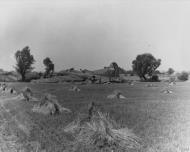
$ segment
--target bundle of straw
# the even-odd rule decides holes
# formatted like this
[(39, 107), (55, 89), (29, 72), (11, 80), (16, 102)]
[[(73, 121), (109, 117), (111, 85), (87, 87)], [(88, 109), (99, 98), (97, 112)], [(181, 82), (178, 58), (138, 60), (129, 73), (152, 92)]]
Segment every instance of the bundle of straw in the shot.
[(119, 99), (126, 99), (126, 97), (122, 95), (122, 92), (118, 90), (115, 90), (113, 93), (113, 94), (108, 95), (107, 98), (110, 99), (116, 99), (114, 98)]
[(73, 86), (70, 90), (69, 88), (69, 91), (80, 92), (81, 91), (77, 86)]
[(127, 128), (119, 128), (115, 121), (112, 120), (109, 116), (104, 114), (100, 112), (98, 112), (93, 116), (91, 120), (80, 120), (80, 118), (79, 118), (64, 128), (64, 132), (71, 133), (75, 138), (75, 139), (72, 144), (74, 146), (81, 146), (88, 147), (90, 146), (95, 147), (101, 149), (108, 148), (111, 150), (110, 151), (116, 148), (116, 149), (120, 149), (122, 151), (126, 151), (132, 149), (139, 149), (141, 146), (140, 142), (141, 142), (140, 138), (136, 136), (133, 132), (126, 127)]
[(20, 97), (24, 98), (26, 101), (30, 101), (31, 97), (32, 99), (33, 94), (32, 90), (28, 87), (25, 87), (21, 92)]
[(46, 115), (51, 114), (66, 112), (71, 112), (71, 110), (63, 107), (60, 105), (56, 97), (57, 96), (55, 96), (51, 94), (46, 93), (40, 100), (40, 103), (35, 105), (34, 106), (32, 109), (33, 112), (41, 113)]

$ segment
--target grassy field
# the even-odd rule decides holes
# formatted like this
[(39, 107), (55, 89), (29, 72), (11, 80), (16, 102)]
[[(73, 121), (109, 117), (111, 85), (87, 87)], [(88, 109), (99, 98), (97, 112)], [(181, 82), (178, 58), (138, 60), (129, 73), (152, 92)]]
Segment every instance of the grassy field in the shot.
[[(48, 152), (60, 152), (64, 150), (68, 147), (69, 141), (74, 140), (71, 136), (65, 133), (63, 129), (66, 125), (76, 118), (78, 114), (87, 114), (88, 104), (92, 101), (96, 103), (103, 112), (108, 112), (110, 115), (116, 122), (133, 130), (136, 135), (142, 139), (143, 143), (143, 147), (138, 151), (145, 152), (190, 152), (190, 83), (186, 82), (179, 82), (173, 86), (167, 87), (167, 83), (162, 82), (154, 83), (155, 87), (146, 87), (148, 83), (138, 82), (133, 86), (126, 84), (118, 84), (98, 85), (94, 84), (84, 85), (77, 85), (82, 90), (79, 92), (72, 92), (68, 90), (71, 88), (72, 84), (43, 84), (21, 83), (11, 83), (8, 85), (13, 86), (19, 90), (26, 86), (30, 87), (38, 98), (42, 94), (47, 92), (56, 95), (61, 105), (72, 110), (73, 114), (68, 114), (64, 113), (59, 115), (51, 116), (46, 116), (34, 113), (31, 112), (31, 108), (35, 102), (28, 103), (24, 101), (18, 101), (12, 102), (11, 99), (6, 102), (5, 107), (10, 110), (10, 113), (18, 119), (22, 123), (24, 123), (27, 128), (24, 133), (19, 131), (13, 127), (12, 128), (16, 133), (19, 140), (18, 142), (26, 146), (30, 142), (36, 142), (40, 144), (42, 149), (44, 149)], [(111, 94), (115, 90), (120, 90), (126, 98), (125, 100), (111, 99), (107, 99), (107, 95)], [(168, 88), (174, 92), (171, 94), (165, 94), (161, 91)], [(28, 131), (30, 135), (26, 135)], [(31, 151), (29, 147), (27, 151)], [(1, 98), (7, 98), (2, 96)]]

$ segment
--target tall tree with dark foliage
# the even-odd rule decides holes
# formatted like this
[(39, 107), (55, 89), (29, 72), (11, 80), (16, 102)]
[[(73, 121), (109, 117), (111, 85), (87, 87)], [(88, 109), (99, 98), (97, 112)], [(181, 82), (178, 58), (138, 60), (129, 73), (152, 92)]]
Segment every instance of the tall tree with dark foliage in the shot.
[(45, 64), (45, 77), (51, 76), (50, 77), (53, 75), (54, 71), (54, 65), (50, 58), (48, 57), (46, 57), (43, 61), (44, 66)]
[(117, 63), (116, 62), (112, 62), (110, 65), (111, 68), (114, 68), (114, 74), (113, 72), (114, 77), (118, 77), (119, 75), (119, 67)]
[(21, 50), (16, 51), (15, 55), (16, 63), (15, 69), (21, 76), (21, 80), (24, 81), (26, 80), (26, 73), (30, 72), (35, 68), (33, 67), (32, 66), (32, 65), (35, 61), (33, 55), (31, 55), (30, 50), (28, 46), (25, 47)]
[(155, 70), (159, 67), (161, 63), (161, 59), (156, 59), (152, 54), (148, 53), (143, 53), (145, 54), (138, 55), (134, 61), (133, 59), (132, 65), (133, 71), (139, 76), (141, 80), (147, 80), (149, 76), (150, 77), (151, 77)]
[(167, 72), (170, 76), (171, 75), (176, 71), (172, 68), (169, 68)]

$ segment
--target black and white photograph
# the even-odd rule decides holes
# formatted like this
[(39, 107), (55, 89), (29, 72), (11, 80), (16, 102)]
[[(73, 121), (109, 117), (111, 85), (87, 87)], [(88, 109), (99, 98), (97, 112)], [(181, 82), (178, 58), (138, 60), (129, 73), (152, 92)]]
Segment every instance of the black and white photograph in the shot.
[(190, 152), (190, 42), (190, 0), (184, 0), (0, 0), (0, 152)]

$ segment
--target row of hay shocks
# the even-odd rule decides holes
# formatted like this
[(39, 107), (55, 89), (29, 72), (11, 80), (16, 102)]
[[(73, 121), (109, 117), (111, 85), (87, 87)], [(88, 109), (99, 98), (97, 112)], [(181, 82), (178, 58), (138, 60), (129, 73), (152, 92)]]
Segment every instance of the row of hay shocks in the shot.
[[(32, 99), (33, 101), (34, 99), (34, 97), (32, 98), (32, 92), (28, 87), (24, 88), (19, 94), (15, 89), (15, 88), (8, 87), (5, 83), (1, 84), (0, 83), (0, 87), (1, 93), (4, 93), (4, 95), (9, 94), (17, 95), (17, 97), (15, 98), (25, 99), (28, 101)], [(16, 142), (17, 138), (13, 135), (10, 135), (8, 136), (4, 134), (3, 135), (3, 142), (0, 138), (0, 149), (3, 151), (18, 151), (19, 148), (21, 151), (22, 145), (18, 145), (17, 140)], [(28, 125), (26, 124), (22, 124), (16, 117), (16, 115), (13, 116), (8, 109), (7, 109), (2, 105), (1, 104), (1, 108), (7, 112), (6, 114), (10, 117), (9, 122), (15, 122), (15, 123), (19, 129), (23, 131), (29, 138), (30, 135), (30, 128), (26, 126)], [(37, 142), (28, 142), (28, 145), (37, 152), (38, 152), (40, 148), (40, 150), (41, 152), (44, 150), (41, 150), (41, 145)], [(5, 122), (3, 125), (4, 128), (5, 127), (7, 126), (4, 126), (8, 124), (8, 122), (6, 119)], [(23, 151), (27, 150), (23, 148), (22, 151)], [(0, 128), (2, 132), (2, 125)], [(5, 142), (6, 140), (6, 144)]]
[[(106, 148), (112, 150), (110, 151), (114, 151), (120, 149), (124, 150), (135, 149), (140, 149), (142, 143), (141, 139), (136, 136), (132, 131), (127, 128), (119, 128), (113, 120), (107, 115), (95, 110), (95, 105), (93, 102), (89, 107), (88, 111), (88, 115), (86, 118), (82, 118), (78, 117), (77, 120), (75, 120), (64, 128), (64, 132), (70, 133), (75, 137), (74, 141), (70, 143), (75, 151), (77, 151), (77, 146), (81, 145), (86, 146), (93, 146), (102, 149)], [(30, 88), (27, 87), (19, 93), (18, 96), (23, 98), (27, 101), (34, 100), (35, 98), (35, 101), (40, 101), (39, 104), (35, 104), (31, 111), (35, 112), (45, 114), (45, 115), (50, 114), (60, 113), (64, 111), (65, 112), (71, 112), (70, 110), (61, 106), (58, 102), (56, 96), (54, 96), (50, 94), (44, 94), (41, 99), (37, 100), (36, 99), (33, 95), (33, 94)], [(114, 93), (114, 97), (121, 98), (123, 98), (120, 92), (119, 91), (115, 91)], [(75, 86), (72, 90), (78, 90)], [(2, 89), (6, 88), (4, 84)]]
[[(69, 133), (73, 136), (75, 140), (70, 143), (70, 145), (72, 149), (72, 151), (77, 151), (78, 149), (81, 145), (85, 147), (92, 147), (99, 148), (100, 151), (105, 148), (111, 150), (109, 151), (113, 152), (119, 149), (120, 149), (124, 151), (128, 151), (131, 149), (139, 149), (141, 148), (143, 144), (142, 140), (138, 137), (130, 130), (126, 127), (127, 128), (121, 128), (106, 114), (104, 114), (97, 110), (94, 110), (96, 105), (92, 102), (92, 103), (88, 109), (88, 116), (84, 118), (79, 115), (76, 120), (67, 125), (64, 129), (65, 132)], [(115, 90), (112, 94), (107, 96), (107, 98), (112, 99), (116, 98), (119, 99), (126, 99), (126, 97), (122, 95), (121, 91)], [(55, 96), (45, 95), (44, 99), (41, 101), (45, 101), (45, 104), (47, 104), (46, 100), (49, 100), (48, 101), (53, 99), (53, 103), (57, 103)], [(69, 91), (79, 92), (81, 91), (77, 86), (73, 86)], [(130, 81), (128, 85), (134, 85), (134, 81)], [(169, 90), (165, 90), (164, 93), (171, 93), (171, 91)], [(175, 83), (170, 81), (169, 86), (171, 86)], [(43, 102), (40, 104), (44, 105)], [(50, 107), (53, 105), (49, 105)], [(149, 86), (152, 87), (153, 85)], [(56, 109), (53, 110), (56, 111)]]
[(8, 84), (7, 86), (5, 83), (1, 84), (0, 83), (0, 88), (1, 94), (2, 92), (5, 96), (7, 94), (18, 95), (18, 97), (23, 98), (25, 98), (28, 102), (31, 97), (32, 99), (32, 93), (31, 89), (30, 89), (27, 87), (25, 87), (22, 91), (18, 92), (20, 91), (15, 91), (17, 90), (13, 87), (12, 89), (12, 87), (8, 87)]
[(16, 98), (14, 99), (23, 99), (27, 101), (27, 102), (31, 101), (35, 101), (39, 103), (37, 105), (36, 103), (32, 109), (32, 111), (37, 113), (41, 113), (45, 115), (51, 114), (49, 115), (51, 115), (64, 112), (70, 112), (72, 111), (68, 109), (61, 106), (58, 101), (56, 97), (56, 96), (46, 93), (39, 99), (35, 97), (34, 96), (32, 91), (29, 87), (25, 87), (22, 91), (18, 92), (13, 88), (9, 88), (6, 84), (2, 84), (0, 85), (0, 89), (3, 93), (7, 94), (12, 94), (16, 95)]
[(122, 95), (122, 92), (118, 90), (114, 90), (116, 91), (112, 91), (114, 92), (106, 97), (109, 99), (126, 99), (126, 97)]
[[(89, 109), (88, 113), (88, 117), (86, 119), (82, 118), (78, 118), (72, 122), (72, 123), (65, 127), (64, 131), (73, 134), (75, 138), (75, 141), (71, 144), (76, 145), (73, 147), (78, 148), (75, 146), (82, 144), (86, 146), (90, 145), (100, 147), (98, 148), (103, 148), (108, 147), (113, 150), (115, 146), (115, 149), (119, 148), (118, 147), (125, 150), (142, 147), (141, 146), (140, 141), (140, 139), (136, 136), (127, 128), (123, 128), (117, 129), (119, 128), (114, 125), (113, 120), (112, 120), (104, 114), (98, 111), (94, 113), (93, 110), (95, 105), (93, 102)], [(63, 107), (59, 104), (57, 99), (56, 96), (54, 96), (50, 94), (44, 94), (40, 100), (39, 99), (40, 103), (35, 105), (32, 109), (33, 112), (41, 113), (47, 115), (47, 114), (51, 114), (60, 113), (64, 111), (67, 112), (72, 112), (68, 109)], [(34, 98), (32, 98), (33, 94), (30, 88), (27, 87), (18, 95), (23, 97), (27, 100), (25, 101), (29, 101)], [(116, 90), (112, 94), (107, 96), (107, 98), (112, 99), (116, 98), (119, 99), (126, 99), (126, 97), (124, 97), (120, 91)], [(71, 91), (79, 92), (80, 90), (77, 86), (73, 86), (70, 90)], [(5, 84), (0, 85), (1, 90), (5, 91), (7, 87)], [(164, 93), (172, 93), (168, 90), (165, 90)], [(15, 89), (8, 89), (10, 93), (15, 91), (10, 91)], [(173, 82), (168, 85), (170, 86), (173, 85)]]
[(70, 91), (76, 92), (80, 92), (82, 90), (80, 89), (76, 86), (72, 86), (69, 90)]
[(174, 81), (169, 81), (169, 85), (168, 83), (167, 88), (165, 88), (165, 89), (161, 91), (161, 93), (170, 94), (174, 93), (170, 90), (169, 91), (169, 87), (174, 86), (172, 85), (176, 85), (175, 79)]
[[(172, 85), (176, 85), (176, 82), (174, 81), (169, 81), (169, 82), (166, 87), (167, 88), (165, 88), (160, 92), (163, 93), (168, 94), (172, 94), (173, 93), (170, 89), (169, 91), (169, 87), (174, 86)], [(151, 83), (149, 84), (147, 84), (146, 87), (157, 87), (159, 86)]]
[(27, 100), (25, 101), (30, 101), (30, 99), (34, 101), (38, 101), (39, 103), (34, 105), (32, 109), (33, 112), (40, 113), (46, 115), (52, 115), (64, 112), (71, 112), (71, 110), (63, 107), (60, 105), (56, 97), (57, 96), (55, 96), (51, 94), (46, 93), (44, 94), (43, 95), (40, 99), (38, 99), (34, 97), (33, 98), (33, 94), (30, 88), (26, 87), (22, 92), (22, 96)]
[[(122, 95), (122, 92), (118, 90), (114, 90), (116, 91), (112, 91), (114, 92), (106, 97), (109, 99), (126, 99), (126, 97)], [(80, 92), (82, 90), (76, 86), (72, 86), (69, 90), (70, 91), (76, 92)]]
[(115, 121), (110, 118), (108, 114), (104, 114), (98, 110), (97, 110), (96, 106), (94, 102), (92, 102), (88, 109), (88, 116), (86, 117), (81, 117), (79, 114), (78, 116), (74, 121), (67, 125), (64, 129), (65, 132), (70, 134), (74, 137), (74, 141), (70, 142), (70, 147), (73, 151), (77, 151), (80, 146), (87, 148), (97, 149), (99, 151), (103, 151), (105, 150), (113, 152), (118, 151), (127, 151), (132, 150), (139, 149), (142, 147), (143, 143), (141, 139), (134, 134), (131, 130), (126, 127), (125, 128), (121, 128)]
[(6, 93), (13, 94), (17, 94), (17, 91), (13, 88), (8, 87), (7, 84), (3, 83), (1, 84), (0, 82), (0, 92), (4, 94), (8, 94)]
[[(106, 97), (109, 99), (126, 99), (126, 98), (122, 93), (122, 92), (118, 90), (114, 90), (116, 91), (112, 91), (114, 92)], [(172, 91), (166, 88), (160, 92), (162, 93), (169, 94), (174, 93)], [(148, 84), (145, 86), (150, 87), (157, 87), (157, 85), (152, 84)], [(174, 82), (170, 82), (168, 85), (168, 87), (172, 86), (177, 83)]]
[[(103, 82), (100, 80), (95, 81), (93, 84), (99, 84), (108, 85), (113, 83), (109, 81)], [(127, 82), (129, 85), (133, 86), (135, 83), (135, 81), (133, 80), (131, 80)], [(86, 82), (82, 82), (79, 84), (83, 85), (88, 84)], [(90, 80), (89, 82), (91, 84), (92, 84)]]
[[(109, 99), (127, 99), (122, 93), (122, 92), (118, 90), (114, 90), (116, 91), (112, 91), (114, 92), (106, 97)], [(166, 88), (162, 90), (161, 93), (170, 94), (174, 93), (170, 90)], [(150, 87), (149, 85), (148, 87)], [(152, 86), (151, 85), (151, 87), (152, 87)]]
[[(151, 83), (149, 84), (147, 84), (146, 87), (157, 87), (159, 86)], [(174, 81), (170, 82), (169, 82), (167, 86), (172, 86), (176, 84), (176, 82)]]
[(167, 94), (172, 94), (174, 92), (172, 91), (168, 88), (174, 85), (176, 85), (176, 81), (175, 80), (171, 80), (171, 82), (170, 80), (167, 86), (168, 87), (163, 90), (160, 92)]
[[(142, 142), (140, 138), (136, 136), (133, 132), (126, 127), (127, 128), (120, 128), (115, 121), (110, 118), (108, 114), (104, 114), (98, 110), (97, 105), (93, 102), (89, 105), (88, 110), (88, 115), (84, 116), (85, 115), (76, 115), (78, 116), (74, 121), (67, 125), (64, 129), (65, 132), (70, 134), (73, 135), (73, 136), (75, 140), (70, 143), (70, 147), (72, 148), (72, 151), (78, 151), (79, 146), (90, 147), (98, 148), (98, 150), (109, 149), (109, 151), (113, 152), (119, 149), (121, 150), (119, 151), (124, 151), (132, 149), (140, 149), (142, 145)], [(107, 98), (112, 99), (116, 98), (119, 99), (126, 99), (119, 90), (115, 90), (112, 94), (107, 96)], [(77, 92), (81, 91), (77, 86), (73, 86), (69, 91), (73, 91)]]
[(34, 108), (33, 106), (32, 111), (37, 113), (41, 113), (45, 115), (50, 115), (48, 114), (52, 115), (57, 114), (64, 112), (69, 113), (72, 111), (69, 109), (65, 108), (60, 105), (56, 97), (56, 96), (47, 93), (43, 95), (40, 100), (39, 104), (34, 105)]

